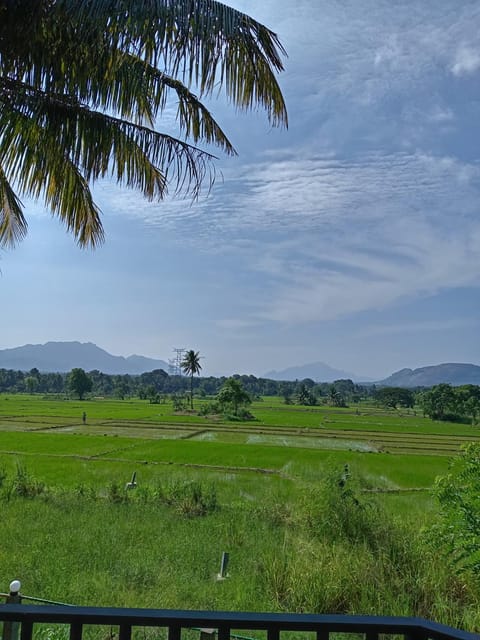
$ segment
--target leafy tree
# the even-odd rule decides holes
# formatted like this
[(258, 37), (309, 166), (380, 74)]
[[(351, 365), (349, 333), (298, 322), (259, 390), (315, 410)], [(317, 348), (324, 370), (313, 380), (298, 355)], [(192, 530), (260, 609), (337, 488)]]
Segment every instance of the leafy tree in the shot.
[(332, 384), (329, 390), (328, 395), (328, 401), (331, 406), (338, 407), (347, 407), (344, 396), (336, 389), (335, 385)]
[(200, 357), (199, 352), (195, 352), (194, 350), (188, 350), (185, 354), (182, 360), (181, 365), (182, 370), (185, 374), (190, 376), (190, 406), (193, 411), (193, 377), (195, 374), (199, 375), (202, 368), (200, 364)]
[(249, 395), (245, 390), (241, 382), (233, 377), (229, 377), (224, 383), (217, 396), (218, 402), (223, 406), (229, 405), (232, 406), (234, 415), (238, 415), (239, 406), (251, 404), (251, 399)]
[(336, 390), (345, 398), (350, 397), (354, 393), (355, 389), (355, 385), (351, 379), (338, 379), (332, 383)]
[(304, 380), (300, 385), (297, 392), (296, 396), (296, 400), (297, 404), (309, 406), (314, 406), (318, 403), (316, 397), (311, 389), (307, 388)]
[(68, 388), (74, 393), (78, 394), (80, 400), (83, 400), (85, 393), (92, 391), (92, 381), (91, 379), (82, 368), (73, 368), (68, 377)]
[(435, 487), (435, 492), (440, 504), (442, 517), (440, 522), (431, 528), (432, 541), (437, 548), (440, 544), (459, 569), (471, 569), (480, 579), (480, 443), (471, 443), (464, 448), (461, 454), (454, 462), (449, 474), (437, 479)]
[(454, 389), (448, 384), (442, 383), (431, 388), (430, 390), (422, 392), (419, 396), (419, 400), (425, 414), (434, 420), (445, 420), (451, 414), (455, 414), (456, 408), (456, 398)]
[[(214, 144), (227, 154), (235, 154), (234, 147), (201, 100), (222, 88), (230, 101), (239, 109), (264, 108), (273, 126), (287, 125), (286, 107), (274, 73), (283, 69), (281, 56), (285, 53), (276, 35), (250, 17), (214, 0), (143, 0), (92, 0), (84, 3), (67, 0), (0, 0), (0, 244), (13, 245), (26, 234), (27, 225), (19, 197), (43, 197), (46, 207), (63, 221), (81, 246), (95, 246), (104, 239), (99, 210), (92, 198), (89, 182), (112, 175), (118, 183), (140, 190), (147, 199), (163, 199), (169, 186), (196, 196), (203, 182), (213, 181), (212, 155), (198, 148), (197, 143)], [(156, 130), (156, 122), (171, 103), (170, 98), (178, 104), (177, 119), (181, 137), (176, 138)]]
[(415, 398), (414, 394), (411, 390), (399, 387), (384, 387), (376, 390), (375, 395), (375, 399), (384, 407), (395, 409), (399, 406), (411, 408), (415, 405)]
[(469, 417), (473, 425), (476, 424), (478, 416), (480, 415), (480, 386), (468, 384), (469, 385), (463, 385), (455, 389), (455, 393), (457, 398), (457, 411), (462, 414)]
[(39, 382), (37, 377), (31, 375), (24, 377), (24, 380), (25, 388), (28, 393), (33, 393), (37, 390)]
[[(185, 401), (186, 400), (183, 395), (175, 393), (171, 396), (173, 410), (176, 411), (182, 411), (186, 408)], [(158, 401), (153, 402), (155, 403), (159, 403), (160, 401), (158, 394), (157, 393)]]
[(313, 379), (309, 378), (303, 378), (305, 379), (301, 380), (301, 384), (309, 390), (310, 390), (315, 386), (315, 382)]
[(124, 400), (126, 396), (129, 392), (129, 386), (127, 382), (125, 381), (120, 381), (115, 385), (114, 390), (115, 396), (122, 400)]

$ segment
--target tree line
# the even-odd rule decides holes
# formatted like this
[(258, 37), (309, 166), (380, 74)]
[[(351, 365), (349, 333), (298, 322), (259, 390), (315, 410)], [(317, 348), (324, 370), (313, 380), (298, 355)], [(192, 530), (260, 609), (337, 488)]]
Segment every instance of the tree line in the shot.
[[(378, 387), (374, 385), (359, 385), (348, 379), (340, 379), (330, 383), (317, 383), (310, 378), (294, 381), (280, 381), (249, 375), (194, 377), (201, 369), (198, 360), (198, 354), (192, 351), (184, 369), (186, 375), (170, 375), (163, 370), (159, 369), (137, 375), (123, 375), (107, 374), (94, 370), (87, 373), (77, 368), (68, 373), (44, 373), (35, 368), (27, 372), (5, 369), (0, 369), (0, 393), (16, 393), (67, 394), (73, 391), (77, 396), (87, 394), (94, 397), (115, 397), (121, 399), (136, 397), (154, 402), (162, 402), (169, 397), (188, 397), (191, 408), (194, 394), (199, 397), (217, 397), (228, 380), (235, 379), (252, 399), (268, 396), (282, 397), (285, 404), (297, 404), (305, 406), (315, 406), (319, 404), (341, 407), (351, 406), (365, 400), (369, 400), (386, 409), (418, 409), (433, 420), (444, 420), (477, 423), (480, 417), (480, 385), (465, 385), (454, 387), (448, 384), (441, 384), (428, 388), (407, 389), (400, 387)], [(76, 389), (71, 383), (72, 377), (80, 380)]]
[[(123, 398), (130, 396), (148, 399), (153, 394), (161, 394), (190, 393), (191, 388), (200, 397), (217, 395), (229, 376), (215, 377), (211, 376), (194, 378), (189, 368), (186, 375), (170, 375), (160, 368), (140, 375), (120, 374), (108, 374), (95, 370), (86, 372), (92, 384), (89, 392), (94, 396), (114, 397)], [(286, 403), (295, 403), (314, 404), (321, 398), (336, 397), (340, 406), (342, 402), (351, 403), (374, 395), (375, 387), (355, 384), (350, 380), (338, 380), (332, 383), (318, 383), (308, 378), (296, 381), (280, 381), (249, 375), (234, 374), (233, 378), (239, 381), (247, 393), (253, 397), (266, 396), (282, 396)], [(69, 377), (72, 373), (46, 373), (34, 368), (27, 372), (0, 368), (0, 393), (67, 393), (69, 389)], [(195, 364), (193, 373), (199, 373)]]

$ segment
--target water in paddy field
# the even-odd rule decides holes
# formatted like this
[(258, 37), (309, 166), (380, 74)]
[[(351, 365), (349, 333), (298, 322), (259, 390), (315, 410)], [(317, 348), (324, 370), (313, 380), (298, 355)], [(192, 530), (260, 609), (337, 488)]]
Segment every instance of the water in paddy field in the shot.
[[(363, 441), (331, 438), (321, 438), (317, 437), (270, 435), (266, 434), (237, 434), (239, 442), (256, 445), (261, 444), (265, 444), (274, 446), (293, 447), (317, 449), (346, 450), (351, 450), (363, 452), (378, 452), (379, 450), (371, 443)], [(190, 439), (194, 440), (209, 441), (222, 441), (222, 434), (213, 432), (205, 432)]]

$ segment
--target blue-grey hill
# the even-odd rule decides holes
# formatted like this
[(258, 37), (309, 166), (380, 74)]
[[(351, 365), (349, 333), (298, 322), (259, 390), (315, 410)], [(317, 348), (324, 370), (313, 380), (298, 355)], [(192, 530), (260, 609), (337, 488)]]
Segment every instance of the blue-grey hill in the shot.
[(19, 347), (0, 350), (0, 368), (27, 371), (36, 368), (42, 372), (67, 372), (76, 366), (88, 371), (97, 370), (107, 374), (129, 374), (134, 375), (157, 369), (168, 371), (168, 365), (165, 361), (137, 355), (126, 357), (113, 355), (92, 343), (73, 342), (49, 342), (35, 345), (29, 344)]
[(457, 386), (468, 384), (480, 385), (480, 366), (472, 364), (462, 363), (443, 363), (438, 365), (422, 367), (413, 370), (408, 368), (403, 369), (394, 373), (387, 378), (376, 383), (385, 386), (408, 387), (428, 387), (439, 384), (445, 383)]

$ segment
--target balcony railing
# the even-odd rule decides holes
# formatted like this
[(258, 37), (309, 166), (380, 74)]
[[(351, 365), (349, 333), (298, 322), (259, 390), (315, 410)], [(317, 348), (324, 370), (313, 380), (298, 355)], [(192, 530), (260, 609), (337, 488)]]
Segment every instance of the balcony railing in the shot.
[(134, 628), (161, 628), (166, 630), (168, 640), (181, 640), (182, 630), (197, 628), (215, 632), (218, 640), (230, 640), (236, 631), (263, 632), (268, 640), (280, 640), (281, 632), (313, 632), (318, 640), (331, 640), (330, 635), (335, 633), (362, 634), (366, 640), (378, 640), (382, 634), (401, 636), (408, 640), (480, 640), (479, 635), (418, 618), (270, 613), (240, 613), (236, 612), (109, 608), (5, 604), (0, 606), (0, 621), (4, 621), (4, 628), (16, 627), (15, 623), (20, 623), (20, 640), (33, 640), (35, 624), (63, 624), (68, 626), (70, 640), (81, 640), (85, 625), (107, 625), (118, 629), (117, 640), (131, 640)]

